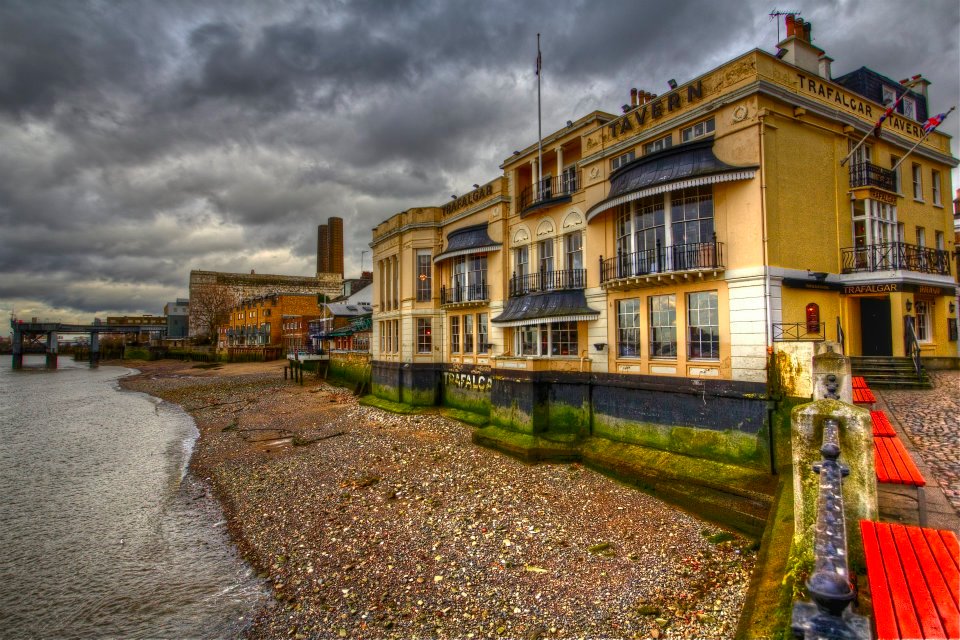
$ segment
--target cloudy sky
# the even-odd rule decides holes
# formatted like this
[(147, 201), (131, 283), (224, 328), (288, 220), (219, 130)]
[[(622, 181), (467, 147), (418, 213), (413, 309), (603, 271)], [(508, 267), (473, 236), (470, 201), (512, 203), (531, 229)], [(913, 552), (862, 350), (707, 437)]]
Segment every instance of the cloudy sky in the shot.
[[(769, 0), (641, 1), (346, 1), (0, 0), (0, 315), (84, 321), (111, 313), (160, 313), (164, 302), (186, 296), (190, 269), (309, 275), (315, 270), (315, 226), (333, 214), (345, 218), (345, 259), (348, 276), (357, 274), (374, 225), (404, 208), (442, 203), (499, 174), (498, 164), (514, 150), (535, 142), (537, 127), (535, 60), (537, 31), (542, 33), (544, 132), (596, 109), (616, 112), (634, 86), (662, 94), (670, 77), (682, 83), (753, 47), (773, 51), (778, 35)], [(813, 23), (814, 42), (834, 58), (834, 76), (865, 65), (896, 79), (922, 72), (931, 82), (931, 108), (939, 113), (960, 101), (960, 4), (955, 0), (840, 0), (790, 4)], [(960, 118), (954, 113), (941, 129), (956, 137)]]

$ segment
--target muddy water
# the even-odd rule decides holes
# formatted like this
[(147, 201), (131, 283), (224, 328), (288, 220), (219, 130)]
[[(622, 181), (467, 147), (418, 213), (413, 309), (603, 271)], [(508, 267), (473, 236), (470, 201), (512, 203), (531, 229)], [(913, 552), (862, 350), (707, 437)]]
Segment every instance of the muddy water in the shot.
[(238, 558), (228, 541), (219, 508), (202, 484), (185, 472), (197, 431), (190, 417), (178, 408), (142, 394), (120, 391), (116, 381), (130, 370), (114, 367), (91, 369), (62, 357), (59, 371), (42, 370), (43, 357), (27, 356), (24, 371), (11, 371), (10, 356), (0, 357), (0, 550), (0, 629), (3, 637), (83, 638), (102, 637), (147, 638), (209, 638), (237, 636), (265, 594), (249, 567)]

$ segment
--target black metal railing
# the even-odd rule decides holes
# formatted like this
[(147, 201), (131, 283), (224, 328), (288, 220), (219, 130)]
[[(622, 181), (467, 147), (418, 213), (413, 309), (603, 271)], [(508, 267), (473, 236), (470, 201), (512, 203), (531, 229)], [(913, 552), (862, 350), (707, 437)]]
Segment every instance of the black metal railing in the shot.
[(582, 289), (586, 288), (586, 269), (568, 269), (564, 270), (543, 271), (522, 275), (514, 275), (509, 281), (509, 296), (514, 297), (541, 292), (563, 290)]
[(580, 181), (580, 171), (566, 172), (559, 176), (543, 179), (523, 189), (520, 195), (520, 211), (541, 202), (564, 196), (571, 195), (579, 189)]
[(805, 323), (773, 323), (772, 327), (773, 331), (773, 340), (777, 342), (800, 341), (823, 341), (826, 339), (825, 328), (825, 323), (818, 323), (815, 331), (811, 332), (812, 326)]
[(950, 276), (950, 266), (949, 251), (898, 242), (887, 242), (860, 247), (842, 248), (842, 273), (886, 271), (884, 270), (904, 270)]
[(918, 379), (922, 379), (922, 373), (921, 352), (914, 325), (915, 321), (914, 316), (908, 314), (905, 318), (904, 340), (905, 338), (905, 350), (907, 354), (911, 359)]
[(471, 302), (484, 302), (489, 300), (489, 285), (485, 284), (453, 285), (449, 287), (441, 286), (441, 305)]
[(621, 253), (614, 257), (605, 260), (600, 257), (601, 283), (619, 279), (661, 273), (692, 270), (723, 269), (723, 243), (717, 242), (714, 235), (713, 241), (681, 244), (664, 247), (658, 241), (656, 248), (627, 254)]
[[(857, 595), (850, 579), (847, 549), (847, 538), (842, 491), (842, 479), (849, 474), (849, 469), (840, 463), (839, 422), (832, 417), (823, 421), (822, 461), (813, 465), (813, 471), (819, 475), (816, 523), (814, 529), (814, 569), (806, 585), (813, 603), (795, 602), (791, 626), (795, 638), (867, 639), (869, 635), (869, 622), (861, 616), (844, 611)], [(838, 398), (838, 393), (828, 394)]]
[(842, 327), (841, 319), (838, 315), (836, 318), (836, 329), (837, 341), (839, 345), (841, 355), (845, 355), (845, 333)]
[(894, 171), (879, 166), (868, 162), (863, 162), (850, 166), (850, 188), (872, 186), (892, 192), (896, 192), (896, 175)]

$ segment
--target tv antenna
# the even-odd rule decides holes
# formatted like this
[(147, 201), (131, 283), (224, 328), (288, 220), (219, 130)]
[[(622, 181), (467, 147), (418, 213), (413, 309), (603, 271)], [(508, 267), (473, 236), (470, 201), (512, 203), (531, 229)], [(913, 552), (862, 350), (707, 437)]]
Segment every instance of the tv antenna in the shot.
[(781, 39), (780, 36), (780, 22), (779, 18), (786, 15), (799, 16), (802, 11), (790, 10), (782, 10), (775, 8), (768, 14), (770, 19), (775, 21), (777, 25), (777, 42), (779, 43)]

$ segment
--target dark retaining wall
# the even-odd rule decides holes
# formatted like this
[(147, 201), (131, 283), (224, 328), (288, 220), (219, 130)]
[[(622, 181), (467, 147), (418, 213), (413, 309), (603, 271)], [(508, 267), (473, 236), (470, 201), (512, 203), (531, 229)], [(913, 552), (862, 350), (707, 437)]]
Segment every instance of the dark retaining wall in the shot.
[(373, 394), (386, 399), (414, 405), (441, 404), (488, 416), (490, 424), (511, 432), (574, 445), (592, 437), (701, 458), (758, 468), (770, 468), (767, 389), (762, 383), (597, 373), (507, 371), (449, 365), (384, 363), (373, 362)]

